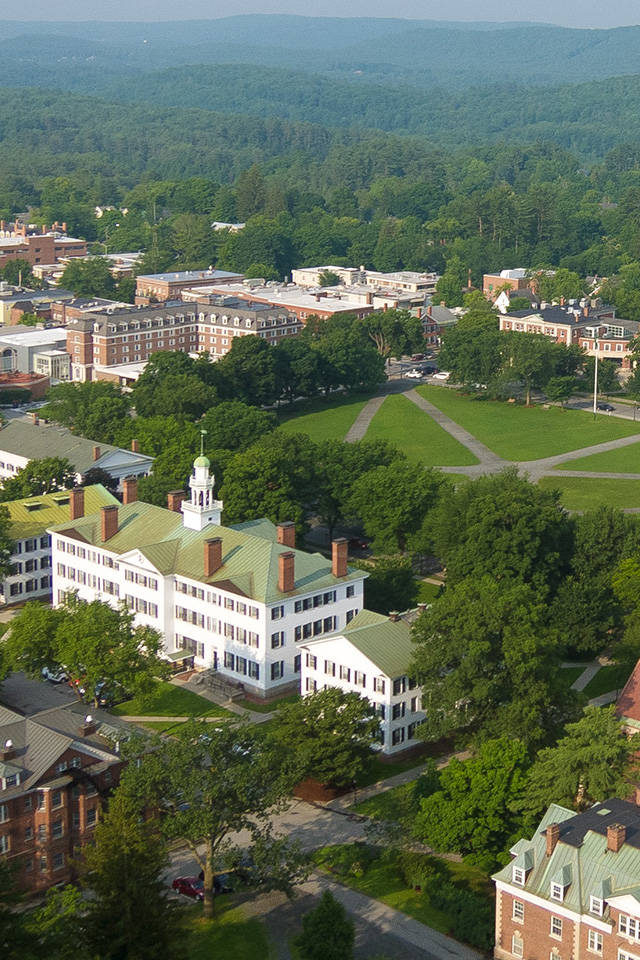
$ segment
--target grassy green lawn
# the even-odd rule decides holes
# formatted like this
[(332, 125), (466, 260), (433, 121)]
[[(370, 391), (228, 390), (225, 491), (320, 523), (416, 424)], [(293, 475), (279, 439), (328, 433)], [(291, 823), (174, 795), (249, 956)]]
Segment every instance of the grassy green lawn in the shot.
[(332, 439), (343, 439), (370, 397), (354, 396), (338, 398), (333, 397), (329, 400), (318, 399), (295, 407), (293, 412), (288, 411), (280, 413), (280, 427), (290, 433), (304, 433), (317, 442)]
[(627, 479), (613, 479), (591, 478), (543, 477), (537, 483), (544, 489), (556, 489), (560, 491), (562, 504), (569, 510), (586, 510), (594, 508), (604, 503), (622, 509), (627, 508), (640, 507), (640, 484), (637, 480)]
[(281, 705), (295, 702), (300, 699), (299, 694), (292, 694), (289, 696), (280, 698), (266, 703), (256, 702), (246, 699), (240, 699), (233, 701), (236, 705), (250, 711), (261, 713), (270, 713), (274, 711)]
[(433, 583), (423, 581), (419, 581), (419, 589), (417, 603), (430, 603), (438, 597), (442, 591), (442, 587)]
[(526, 461), (555, 455), (603, 442), (640, 433), (640, 424), (609, 417), (598, 417), (594, 420), (592, 414), (585, 411), (563, 410), (558, 407), (527, 407), (496, 401), (471, 399), (448, 388), (425, 385), (417, 387), (418, 392), (501, 457), (514, 461)]
[(201, 907), (191, 907), (185, 911), (185, 922), (184, 956), (191, 960), (240, 960), (272, 960), (275, 956), (275, 950), (262, 923), (254, 918), (247, 918), (241, 907), (217, 903), (216, 907), (217, 913), (213, 920), (203, 920)]
[(474, 455), (452, 437), (413, 403), (402, 395), (392, 395), (387, 397), (373, 419), (367, 431), (365, 440), (386, 440), (395, 444), (412, 460), (430, 466), (449, 466), (472, 465), (478, 462)]
[(399, 811), (404, 810), (411, 801), (411, 795), (416, 782), (414, 781), (390, 789), (350, 807), (353, 812), (373, 819), (393, 821), (397, 820)]
[(408, 759), (393, 761), (383, 761), (375, 756), (367, 773), (358, 781), (357, 786), (362, 788), (390, 778), (406, 771), (423, 766), (427, 758), (415, 757)]
[[(443, 933), (455, 933), (451, 918), (444, 911), (433, 906), (423, 893), (410, 887), (402, 876), (394, 858), (378, 856), (371, 861), (363, 844), (347, 844), (321, 848), (314, 853), (313, 858), (319, 868), (334, 875), (344, 884), (386, 904)], [(464, 890), (472, 891), (489, 899), (491, 895), (491, 889), (486, 875), (476, 868), (466, 864), (439, 860), (425, 856), (425, 860), (444, 872), (444, 876)], [(350, 869), (350, 860), (356, 869)]]
[(117, 705), (113, 708), (112, 712), (118, 715), (141, 716), (229, 716), (229, 711), (190, 691), (170, 683), (161, 681), (157, 683), (155, 691), (147, 698), (135, 698)]
[(575, 667), (561, 668), (559, 672), (560, 678), (568, 690), (572, 685), (584, 671), (584, 666), (577, 666)]
[(627, 473), (640, 473), (640, 443), (601, 453), (575, 460), (571, 460), (557, 466), (556, 469), (579, 470), (598, 472)]
[(621, 691), (629, 677), (629, 669), (621, 665), (603, 666), (587, 685), (584, 690), (585, 695), (590, 699), (600, 696), (600, 695), (614, 691)]

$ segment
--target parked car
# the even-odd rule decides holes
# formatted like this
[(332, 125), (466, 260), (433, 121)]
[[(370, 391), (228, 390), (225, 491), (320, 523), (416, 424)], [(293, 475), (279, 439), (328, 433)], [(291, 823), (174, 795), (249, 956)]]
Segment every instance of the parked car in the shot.
[(348, 545), (350, 549), (361, 550), (365, 550), (369, 548), (369, 542), (360, 538), (354, 537), (349, 539)]
[(187, 896), (193, 899), (202, 901), (204, 898), (204, 885), (202, 880), (195, 876), (188, 877), (182, 876), (175, 878), (172, 883), (172, 889), (182, 895)]
[(451, 375), (451, 373), (447, 371), (439, 371), (433, 375), (433, 379), (441, 380), (445, 381), (449, 379)]
[(413, 355), (410, 358), (412, 362), (422, 361), (425, 357), (424, 353), (417, 353)]
[(115, 682), (110, 685), (105, 681), (99, 681), (95, 687), (95, 697), (99, 706), (108, 707), (121, 703), (131, 698), (126, 689), (120, 683)]
[(597, 403), (597, 410), (605, 412), (615, 412), (615, 407), (611, 404), (606, 402)]
[(414, 368), (408, 371), (405, 375), (407, 378), (414, 379), (422, 379), (423, 375), (422, 371)]
[(69, 678), (68, 674), (60, 667), (52, 667), (44, 666), (41, 671), (43, 678), (53, 683), (59, 684), (68, 682)]

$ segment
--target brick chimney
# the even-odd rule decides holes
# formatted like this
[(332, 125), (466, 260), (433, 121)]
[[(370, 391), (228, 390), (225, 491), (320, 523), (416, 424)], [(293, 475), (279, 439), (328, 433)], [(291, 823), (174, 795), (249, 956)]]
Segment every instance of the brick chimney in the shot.
[(123, 496), (122, 500), (123, 504), (127, 504), (136, 502), (138, 498), (137, 493), (137, 477), (133, 476), (123, 479)]
[(295, 548), (295, 523), (291, 521), (284, 521), (277, 524), (277, 543), (291, 548)]
[(583, 308), (583, 313), (584, 317), (588, 317), (589, 315), (589, 306), (587, 305), (586, 304)]
[(607, 826), (607, 850), (616, 853), (621, 849), (625, 842), (626, 836), (626, 827), (621, 824), (612, 824)]
[(560, 827), (559, 823), (550, 823), (546, 829), (546, 856), (550, 858), (558, 842), (560, 834)]
[(288, 593), (294, 590), (295, 586), (295, 555), (293, 551), (287, 551), (279, 555), (278, 580), (278, 590), (283, 593)]
[(186, 498), (186, 493), (182, 490), (176, 490), (168, 492), (167, 496), (167, 507), (169, 511), (181, 513), (181, 504)]
[(400, 617), (400, 615), (398, 611), (391, 611), (389, 614), (389, 621), (394, 623), (399, 621)]
[(15, 757), (16, 753), (14, 745), (12, 739), (7, 739), (2, 747), (0, 747), (0, 761), (7, 762)]
[(82, 736), (89, 736), (95, 733), (97, 729), (97, 726), (95, 721), (91, 715), (86, 715), (80, 727), (79, 731)]
[(135, 438), (131, 440), (131, 452), (138, 453), (140, 452), (139, 441), (137, 438)]
[(83, 487), (76, 487), (69, 491), (70, 505), (70, 518), (72, 521), (83, 517), (85, 508), (84, 499), (85, 491)]
[(92, 458), (94, 462), (100, 459), (101, 455), (101, 450), (100, 446), (93, 446), (92, 453)]
[(222, 538), (208, 538), (204, 543), (204, 568), (206, 577), (212, 576), (217, 570), (221, 568), (223, 564), (222, 555)]
[(112, 538), (118, 531), (118, 505), (109, 505), (101, 507), (101, 539), (103, 543)]
[(345, 577), (347, 573), (348, 543), (347, 538), (338, 538), (332, 541), (332, 573), (334, 577), (339, 578)]

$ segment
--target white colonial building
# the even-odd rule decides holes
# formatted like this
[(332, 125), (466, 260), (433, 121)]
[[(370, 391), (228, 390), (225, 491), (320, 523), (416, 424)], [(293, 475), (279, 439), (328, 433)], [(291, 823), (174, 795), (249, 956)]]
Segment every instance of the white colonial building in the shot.
[(315, 639), (302, 645), (303, 654), (301, 684), (302, 693), (306, 695), (327, 687), (338, 687), (346, 692), (354, 691), (368, 699), (378, 712), (381, 722), (381, 751), (387, 754), (397, 753), (414, 745), (417, 729), (424, 719), (421, 690), (409, 675), (412, 647), (410, 628), (416, 614), (393, 614), (388, 617), (366, 610), (362, 611), (334, 635)]
[(347, 568), (347, 540), (335, 540), (331, 560), (295, 549), (295, 526), (291, 523), (274, 524), (264, 519), (231, 526), (221, 526), (222, 503), (214, 499), (214, 482), (206, 456), (195, 460), (188, 501), (181, 491), (169, 495), (169, 510), (136, 500), (134, 479), (127, 481), (125, 504), (104, 506), (99, 512), (51, 527), (53, 592), (54, 603), (60, 603), (69, 590), (88, 601), (96, 599), (116, 605), (124, 600), (138, 622), (158, 629), (164, 637), (166, 657), (214, 670), (227, 679), (242, 683), (248, 693), (263, 696), (299, 689), (302, 642), (343, 629), (362, 610), (364, 572)]

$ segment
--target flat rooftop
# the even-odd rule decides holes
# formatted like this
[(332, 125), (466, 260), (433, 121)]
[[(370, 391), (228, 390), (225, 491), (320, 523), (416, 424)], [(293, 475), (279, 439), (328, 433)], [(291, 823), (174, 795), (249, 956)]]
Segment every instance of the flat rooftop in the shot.
[(242, 274), (220, 270), (211, 270), (199, 271), (193, 270), (189, 271), (168, 272), (149, 275), (139, 275), (137, 279), (146, 280), (155, 280), (163, 282), (190, 282), (222, 280), (241, 277)]
[(66, 342), (66, 328), (62, 327), (53, 327), (55, 328), (37, 329), (24, 328), (18, 332), (5, 333), (4, 329), (0, 329), (0, 341), (6, 344), (16, 346), (26, 346), (52, 344), (56, 343), (62, 340)]

